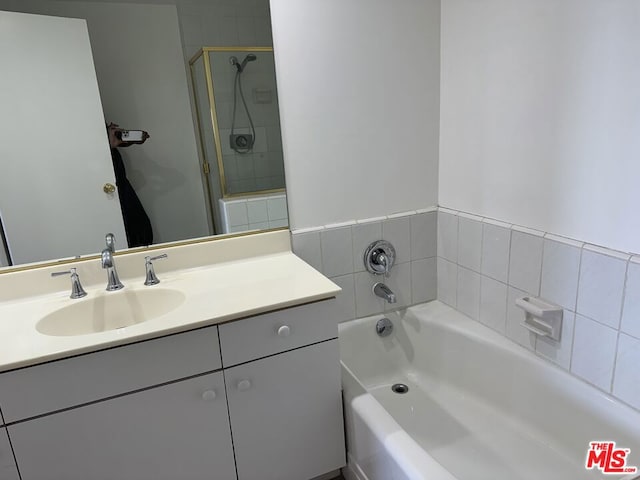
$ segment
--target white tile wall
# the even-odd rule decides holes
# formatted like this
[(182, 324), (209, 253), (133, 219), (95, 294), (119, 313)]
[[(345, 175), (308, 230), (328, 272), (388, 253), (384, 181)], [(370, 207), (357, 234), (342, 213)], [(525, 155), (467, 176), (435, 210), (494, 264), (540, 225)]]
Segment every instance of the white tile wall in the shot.
[(578, 294), (577, 313), (587, 316), (613, 328), (618, 328), (619, 324), (627, 263), (624, 259), (585, 249), (584, 248), (582, 257)]
[[(292, 244), (294, 252), (308, 263), (326, 275), (344, 289), (339, 298), (341, 321), (377, 314), (419, 303), (434, 300), (437, 294), (437, 264), (436, 260), (437, 222), (437, 213), (434, 208), (419, 213), (413, 212), (372, 219), (364, 219), (339, 225), (332, 225), (292, 232)], [(363, 260), (364, 252), (369, 243), (382, 239), (389, 241), (394, 245), (397, 255), (396, 262), (388, 277), (376, 276), (365, 271)], [(389, 304), (372, 294), (372, 286), (379, 281), (385, 283), (396, 294), (397, 303)]]
[(493, 329), (503, 334), (506, 334), (506, 323), (507, 297), (508, 289), (507, 285), (486, 276), (481, 276), (480, 291), (480, 311), (479, 318), (480, 322)]
[(463, 216), (459, 216), (458, 223), (458, 265), (480, 273), (481, 267), (482, 239), (483, 231), (481, 219), (471, 219)]
[(543, 244), (543, 240), (542, 236), (534, 235), (513, 230), (511, 237), (511, 244), (509, 268), (509, 284), (515, 287), (538, 296), (539, 290), (542, 262)]
[(480, 300), (481, 275), (463, 267), (458, 267), (457, 288), (457, 309), (474, 320), (479, 320)]
[(543, 255), (541, 289), (540, 295), (543, 298), (571, 310), (575, 310), (577, 293), (579, 271), (581, 256), (581, 246), (572, 245), (547, 238), (544, 241), (544, 251)]
[(486, 219), (483, 223), (483, 229), (481, 269), (481, 273), (494, 279), (505, 283), (507, 282), (509, 269), (509, 259), (511, 236), (510, 225), (497, 225), (490, 223), (489, 224)]
[(323, 258), (323, 273), (329, 277), (333, 277), (347, 274), (355, 272), (354, 265), (352, 231), (351, 226), (346, 227), (326, 229), (321, 232), (321, 248), (324, 253)]
[(625, 295), (621, 325), (621, 330), (626, 333), (640, 339), (640, 264), (637, 263), (640, 257), (633, 257), (629, 263), (627, 277)]
[(619, 339), (613, 393), (627, 403), (640, 410), (640, 370), (638, 367), (640, 364), (640, 339), (623, 334), (621, 334)]
[(437, 255), (449, 261), (457, 263), (458, 241), (458, 216), (453, 214), (443, 212), (439, 212), (437, 218)]
[(268, 0), (234, 0), (233, 4), (226, 0), (213, 0), (201, 1), (181, 1), (177, 6), (183, 41), (184, 53), (187, 60), (202, 46), (272, 46), (271, 24)]
[(288, 226), (288, 217), (285, 194), (273, 194), (275, 195), (244, 197), (245, 198), (219, 199), (219, 204), (221, 215), (222, 226), (223, 233), (234, 233), (252, 230), (260, 230), (284, 227)]
[(440, 257), (437, 257), (437, 298), (441, 301), (455, 308), (457, 305), (457, 264)]
[(611, 386), (616, 350), (617, 334), (615, 330), (578, 314), (576, 318), (571, 368), (571, 372), (604, 390), (609, 390)]
[[(437, 260), (437, 298), (491, 328), (538, 355), (636, 408), (640, 408), (640, 278), (640, 257), (585, 244), (581, 242), (489, 219), (484, 219), (448, 209), (438, 211)], [(564, 308), (560, 342), (538, 337), (522, 327), (524, 312), (515, 306), (515, 300), (527, 295), (539, 296)]]

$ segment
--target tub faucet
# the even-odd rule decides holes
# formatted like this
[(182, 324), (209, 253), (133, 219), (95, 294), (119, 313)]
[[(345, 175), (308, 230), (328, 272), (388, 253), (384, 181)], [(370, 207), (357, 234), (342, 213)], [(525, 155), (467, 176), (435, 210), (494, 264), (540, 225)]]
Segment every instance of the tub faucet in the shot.
[(374, 284), (372, 289), (374, 294), (379, 297), (382, 298), (391, 304), (396, 303), (396, 295), (390, 290), (388, 286), (381, 282), (378, 282)]

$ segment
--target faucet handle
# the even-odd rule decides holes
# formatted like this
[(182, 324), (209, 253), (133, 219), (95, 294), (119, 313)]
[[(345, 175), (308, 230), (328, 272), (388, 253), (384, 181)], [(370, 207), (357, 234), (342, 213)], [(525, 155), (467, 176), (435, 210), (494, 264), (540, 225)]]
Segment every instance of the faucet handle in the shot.
[(115, 235), (112, 233), (107, 233), (105, 237), (106, 248), (112, 252), (113, 254), (115, 251)]
[(50, 276), (55, 277), (70, 274), (72, 283), (72, 291), (70, 297), (72, 299), (76, 299), (84, 297), (88, 294), (83, 288), (80, 281), (76, 268), (72, 268), (66, 271), (52, 272)]
[(152, 257), (150, 256), (146, 256), (145, 259), (146, 279), (143, 285), (150, 286), (155, 285), (161, 282), (157, 277), (155, 273), (152, 261), (169, 257), (167, 254), (162, 254), (157, 256)]
[(390, 242), (383, 240), (379, 240), (370, 244), (366, 249), (364, 253), (364, 264), (368, 272), (377, 275), (383, 275), (388, 276), (396, 258), (396, 250)]

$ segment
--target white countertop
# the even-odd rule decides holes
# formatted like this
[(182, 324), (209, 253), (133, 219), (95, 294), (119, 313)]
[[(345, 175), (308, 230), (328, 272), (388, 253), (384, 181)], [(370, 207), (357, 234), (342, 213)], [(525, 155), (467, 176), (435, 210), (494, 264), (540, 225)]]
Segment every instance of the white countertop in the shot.
[(85, 286), (89, 296), (78, 300), (69, 299), (69, 290), (0, 302), (0, 337), (2, 341), (0, 352), (0, 372), (155, 337), (221, 323), (253, 315), (333, 297), (340, 292), (340, 288), (289, 251), (258, 256), (200, 267), (157, 273), (162, 283), (149, 287), (143, 286), (144, 277), (122, 278), (126, 288), (137, 290), (159, 288), (178, 290), (185, 295), (185, 301), (177, 308), (161, 316), (132, 326), (104, 332), (73, 336), (48, 336), (37, 331), (36, 324), (47, 314), (76, 302), (88, 301), (99, 296), (116, 295), (120, 292), (106, 292), (103, 285)]

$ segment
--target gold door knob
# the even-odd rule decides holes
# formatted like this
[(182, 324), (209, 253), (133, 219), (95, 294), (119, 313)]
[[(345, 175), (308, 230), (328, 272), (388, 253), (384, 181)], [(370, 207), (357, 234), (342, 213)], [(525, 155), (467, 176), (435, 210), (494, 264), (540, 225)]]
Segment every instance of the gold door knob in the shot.
[(116, 187), (113, 184), (109, 183), (105, 183), (103, 187), (103, 191), (108, 194), (111, 194), (115, 192), (116, 191)]

